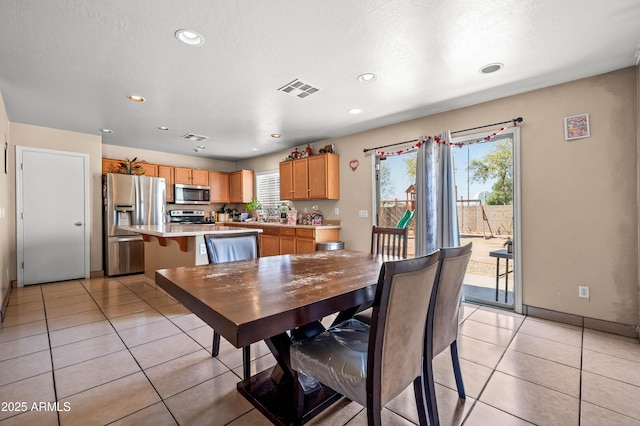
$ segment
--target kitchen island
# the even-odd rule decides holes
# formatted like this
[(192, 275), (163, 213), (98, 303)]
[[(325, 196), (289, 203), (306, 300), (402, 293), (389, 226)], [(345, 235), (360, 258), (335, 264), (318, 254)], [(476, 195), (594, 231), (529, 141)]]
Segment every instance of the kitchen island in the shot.
[(152, 225), (120, 226), (121, 229), (138, 233), (142, 235), (144, 242), (145, 275), (154, 281), (156, 270), (184, 266), (204, 265), (209, 263), (204, 240), (204, 234), (228, 234), (254, 232), (261, 234), (262, 230), (257, 228), (253, 229), (230, 227), (218, 224), (164, 224), (162, 225)]

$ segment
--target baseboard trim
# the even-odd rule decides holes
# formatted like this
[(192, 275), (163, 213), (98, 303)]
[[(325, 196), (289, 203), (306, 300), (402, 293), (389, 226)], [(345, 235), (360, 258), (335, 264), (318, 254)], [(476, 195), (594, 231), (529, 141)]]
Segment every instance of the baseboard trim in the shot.
[(614, 322), (575, 315), (526, 305), (523, 305), (523, 314), (533, 317), (550, 320), (567, 324), (574, 325), (594, 330), (640, 339), (639, 331), (637, 326), (633, 325), (622, 324)]
[(104, 271), (102, 270), (99, 270), (95, 271), (91, 271), (90, 274), (90, 278), (99, 278), (104, 277)]
[(5, 318), (6, 309), (7, 309), (10, 298), (11, 293), (13, 289), (16, 285), (16, 281), (14, 280), (12, 281), (11, 281), (1, 305), (0, 314), (0, 322), (3, 322)]

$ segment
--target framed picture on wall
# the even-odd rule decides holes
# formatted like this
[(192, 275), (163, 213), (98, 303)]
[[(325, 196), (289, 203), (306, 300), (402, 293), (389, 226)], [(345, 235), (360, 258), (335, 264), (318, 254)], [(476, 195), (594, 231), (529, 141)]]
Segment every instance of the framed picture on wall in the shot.
[(587, 113), (566, 117), (564, 119), (565, 140), (571, 140), (589, 137), (590, 135), (589, 120), (589, 116)]

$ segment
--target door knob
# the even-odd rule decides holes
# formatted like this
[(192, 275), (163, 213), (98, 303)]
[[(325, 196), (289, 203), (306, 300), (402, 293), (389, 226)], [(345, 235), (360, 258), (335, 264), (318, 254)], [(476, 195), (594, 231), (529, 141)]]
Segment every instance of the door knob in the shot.
[(73, 224), (75, 225), (74, 226), (80, 227), (81, 225), (82, 227), (82, 222), (77, 222)]

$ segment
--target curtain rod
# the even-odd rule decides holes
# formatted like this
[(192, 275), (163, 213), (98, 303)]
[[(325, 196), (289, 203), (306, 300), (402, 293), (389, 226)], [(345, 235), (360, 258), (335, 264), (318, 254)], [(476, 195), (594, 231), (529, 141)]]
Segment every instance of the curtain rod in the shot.
[[(515, 126), (523, 121), (523, 117), (518, 117), (511, 120), (490, 124), (480, 126), (451, 132), (451, 134), (455, 134), (494, 126), (498, 125), (511, 123)], [(413, 140), (405, 141), (376, 147), (372, 148), (367, 148), (363, 149), (364, 153), (375, 150), (388, 147), (402, 145), (411, 143), (419, 141), (415, 139)]]

